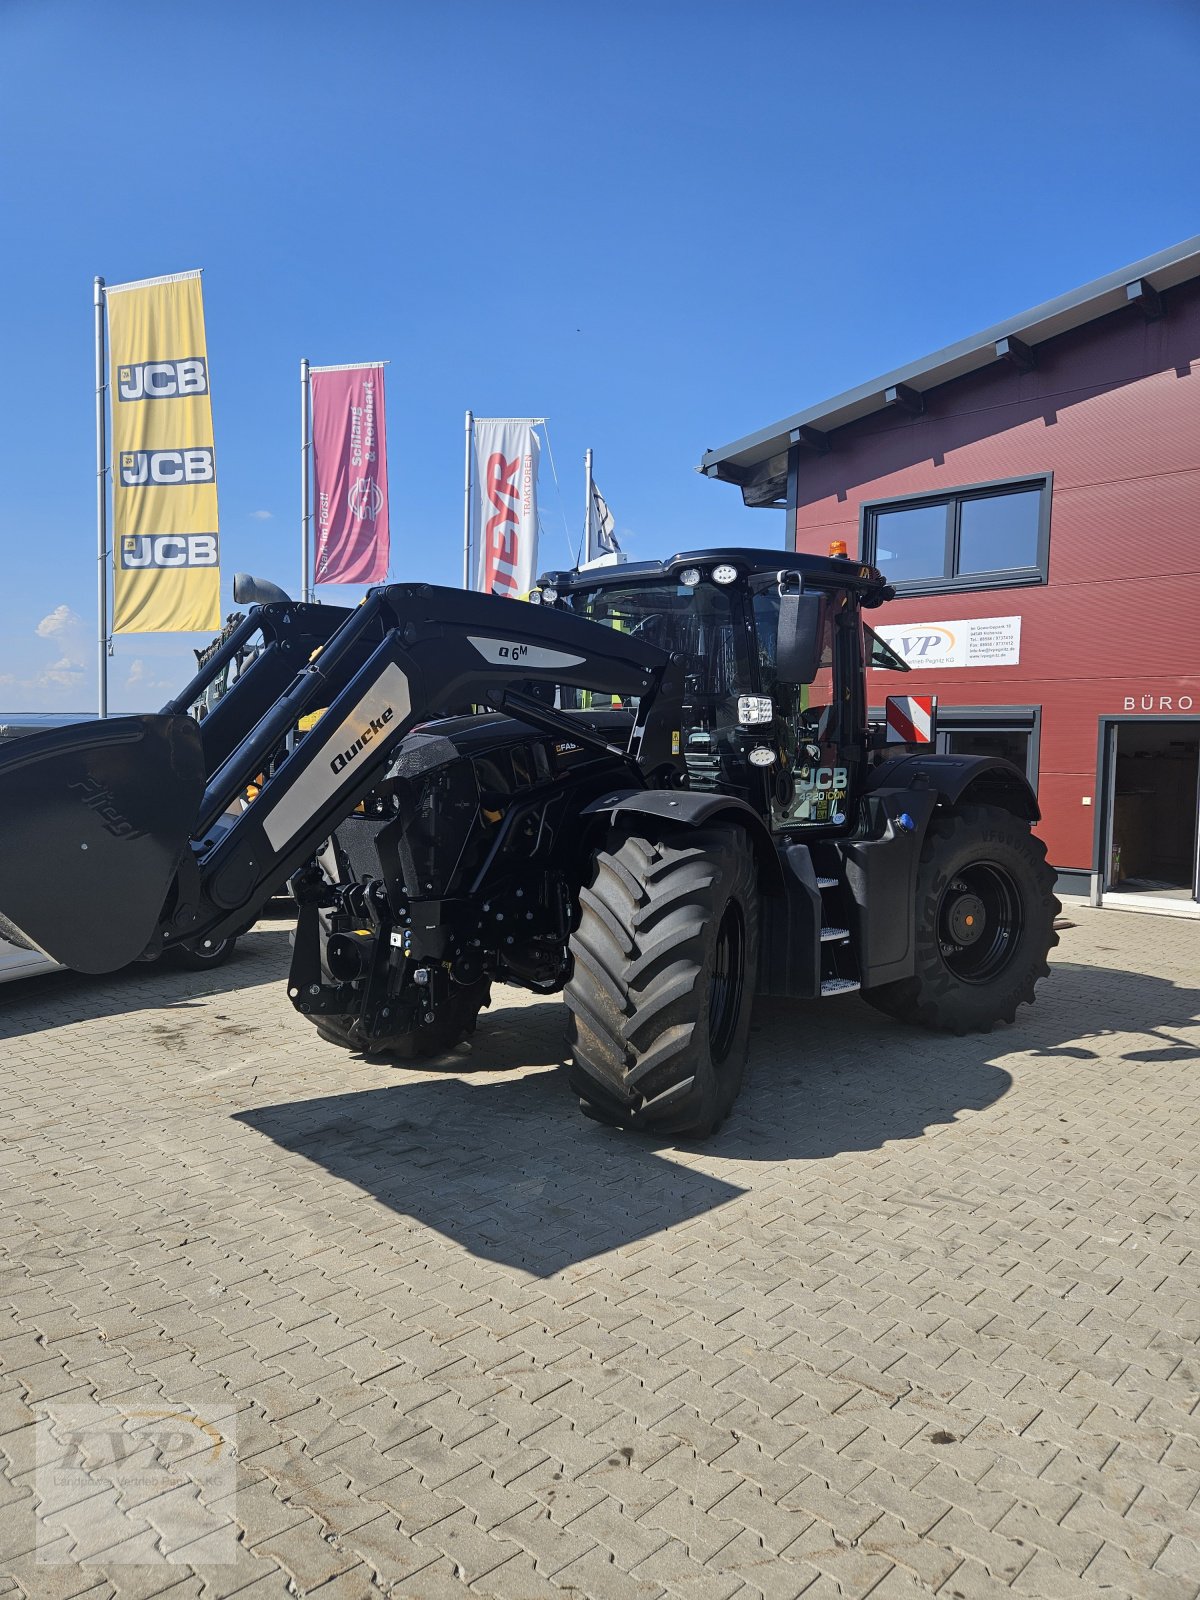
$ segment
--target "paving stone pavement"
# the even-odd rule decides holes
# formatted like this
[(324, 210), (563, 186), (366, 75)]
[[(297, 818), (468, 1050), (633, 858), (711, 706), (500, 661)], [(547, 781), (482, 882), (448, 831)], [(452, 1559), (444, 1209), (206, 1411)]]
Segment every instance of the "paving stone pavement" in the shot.
[[(580, 1118), (554, 1068), (563, 1031), (560, 1004), (499, 989), (474, 1044), (427, 1071), (368, 1065), (320, 1041), (285, 996), (286, 931), (262, 922), (227, 969), (202, 975), (145, 967), (107, 980), (60, 974), (0, 990), (4, 1109), (0, 1164), (0, 1593), (36, 1597), (277, 1596), (629, 1600), (1019, 1595), (1193, 1600), (1200, 1590), (1200, 1384), (1196, 1150), (1200, 1113), (1200, 923), (1074, 910), (1038, 1006), (992, 1036), (962, 1040), (902, 1029), (855, 1000), (758, 1008), (750, 1084), (728, 1126), (708, 1145), (678, 1147), (605, 1130)], [(201, 1419), (219, 1441), (186, 1454), (173, 1488), (146, 1473), (113, 1488), (89, 1456), (73, 1490), (48, 1499), (35, 1441), (71, 1405), (105, 1416)]]

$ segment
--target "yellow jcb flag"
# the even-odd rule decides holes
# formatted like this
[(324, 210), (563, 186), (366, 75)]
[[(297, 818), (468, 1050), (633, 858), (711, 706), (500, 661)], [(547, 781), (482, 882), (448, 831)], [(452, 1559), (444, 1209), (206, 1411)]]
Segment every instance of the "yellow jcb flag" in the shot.
[(219, 548), (214, 443), (200, 275), (194, 272), (110, 287), (106, 290), (111, 361), (114, 602), (113, 633), (216, 631), (220, 626)]

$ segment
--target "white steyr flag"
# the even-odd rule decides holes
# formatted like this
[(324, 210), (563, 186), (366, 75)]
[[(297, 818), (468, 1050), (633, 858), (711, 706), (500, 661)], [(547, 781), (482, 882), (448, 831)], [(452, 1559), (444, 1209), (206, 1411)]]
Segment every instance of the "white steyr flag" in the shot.
[(478, 419), (474, 423), (474, 523), (477, 538), (476, 589), (506, 598), (525, 599), (537, 575), (538, 518), (537, 495), (540, 440), (534, 428), (538, 419)]

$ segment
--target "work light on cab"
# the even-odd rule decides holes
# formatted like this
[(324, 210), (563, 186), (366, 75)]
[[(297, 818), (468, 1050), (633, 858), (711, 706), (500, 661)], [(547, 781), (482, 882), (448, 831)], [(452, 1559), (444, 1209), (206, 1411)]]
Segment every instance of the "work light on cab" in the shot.
[(741, 725), (748, 726), (770, 723), (774, 716), (774, 703), (769, 696), (745, 695), (738, 698), (738, 720)]

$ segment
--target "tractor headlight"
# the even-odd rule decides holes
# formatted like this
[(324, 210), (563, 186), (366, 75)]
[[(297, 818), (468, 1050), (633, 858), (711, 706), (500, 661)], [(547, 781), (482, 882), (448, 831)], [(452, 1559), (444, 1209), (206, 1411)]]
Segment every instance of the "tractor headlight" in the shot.
[(690, 567), (681, 572), (679, 576), (679, 581), (683, 586), (693, 588), (700, 584), (701, 578), (701, 574), (698, 568)]
[(738, 697), (738, 722), (745, 727), (770, 723), (775, 715), (771, 697), (748, 695)]
[(721, 585), (728, 585), (733, 583), (737, 580), (738, 572), (736, 567), (728, 563), (720, 563), (712, 569), (712, 580)]
[(768, 747), (756, 747), (749, 752), (749, 762), (756, 767), (766, 767), (772, 765), (776, 759), (776, 752)]
[(528, 603), (535, 605), (540, 605), (542, 601), (542, 597), (541, 593), (538, 589), (534, 588), (529, 593), (527, 597)]
[(551, 586), (545, 586), (541, 591), (541, 596), (542, 602), (549, 605), (553, 605), (557, 602), (559, 597), (557, 589)]

